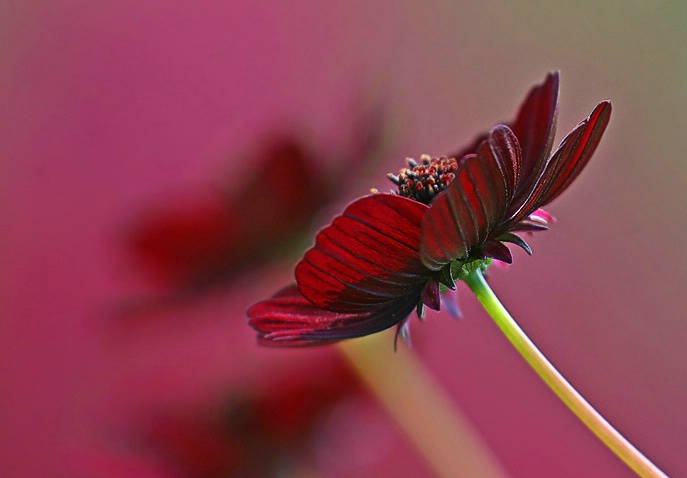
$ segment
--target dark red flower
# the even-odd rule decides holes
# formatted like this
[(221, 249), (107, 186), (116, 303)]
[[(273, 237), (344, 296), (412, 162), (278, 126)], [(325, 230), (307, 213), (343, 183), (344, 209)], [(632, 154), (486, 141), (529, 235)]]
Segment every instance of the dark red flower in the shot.
[(414, 308), (422, 316), (424, 306), (440, 310), (440, 284), (453, 290), (456, 281), (471, 268), (488, 266), (492, 258), (510, 263), (513, 257), (505, 243), (513, 243), (531, 253), (530, 248), (516, 232), (547, 230), (546, 215), (537, 212), (566, 189), (589, 161), (610, 119), (611, 103), (603, 101), (564, 138), (555, 152), (551, 154), (557, 115), (559, 76), (553, 73), (531, 90), (511, 127), (498, 124), (458, 158), (421, 158), (420, 164), (409, 158), (407, 169), (389, 177), (399, 188), (397, 193), (371, 195), (355, 201), (318, 234), (315, 243), (297, 266), (295, 273), (298, 287), (290, 287), (249, 309), (250, 325), (258, 331), (261, 343), (271, 345), (299, 345), (366, 335), (403, 323)]
[(303, 370), (293, 369), (290, 374), (243, 391), (231, 390), (222, 403), (196, 410), (157, 412), (143, 421), (137, 441), (142, 450), (155, 457), (176, 476), (199, 478), (257, 477), (290, 476), (290, 469), (314, 461), (319, 437), (331, 416), (340, 406), (348, 401), (365, 400), (362, 386), (345, 362), (338, 356), (327, 356)]
[(197, 290), (228, 281), (269, 258), (269, 252), (279, 245), (275, 238), (287, 241), (310, 221), (316, 210), (310, 198), (299, 191), (307, 190), (321, 202), (326, 202), (322, 179), (316, 170), (317, 158), (314, 153), (295, 137), (285, 135), (271, 138), (256, 153), (244, 155), (248, 161), (255, 161), (260, 165), (255, 174), (247, 175), (242, 172), (243, 165), (234, 166), (225, 184), (220, 187), (204, 187), (184, 196), (177, 196), (159, 209), (144, 212), (130, 230), (128, 243), (130, 251), (155, 283), (172, 290)]
[(335, 200), (357, 179), (357, 173), (372, 165), (389, 144), (387, 126), (382, 106), (374, 104), (362, 104), (361, 113), (352, 118), (351, 124), (336, 131), (340, 144), (326, 153), (314, 145), (305, 134), (282, 133), (265, 136), (257, 147), (232, 158), (230, 169), (213, 184), (206, 184), (166, 198), (158, 207), (145, 210), (126, 228), (125, 237), (126, 252), (145, 275), (146, 283), (182, 299), (230, 282), (244, 274), (290, 250), (322, 209)]

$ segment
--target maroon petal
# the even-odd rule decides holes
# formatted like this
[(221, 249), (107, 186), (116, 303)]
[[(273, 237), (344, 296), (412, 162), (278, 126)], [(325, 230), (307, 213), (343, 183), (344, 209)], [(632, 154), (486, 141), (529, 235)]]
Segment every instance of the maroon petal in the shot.
[(508, 205), (507, 197), (509, 189), (518, 173), (520, 161), (520, 150), (517, 140), (508, 127), (498, 126), (491, 131), (489, 138), (478, 147), (478, 155), (468, 155), (461, 161), (455, 177), (447, 189), (435, 199), (423, 222), (420, 246), (420, 256), (424, 265), (431, 270), (439, 270), (446, 264), (456, 259), (465, 259), (474, 247), (485, 241), (494, 227), (500, 223)]
[[(547, 162), (539, 178), (533, 186), (526, 200), (520, 204), (514, 203), (508, 213), (512, 217), (499, 228), (499, 232), (512, 230), (511, 225), (520, 222), (539, 208), (549, 203), (565, 190), (588, 162), (597, 146), (605, 129), (611, 114), (611, 102), (603, 101), (595, 107), (591, 114), (577, 125), (563, 140), (553, 156)], [(517, 210), (512, 211), (517, 205)]]
[[(503, 124), (492, 129), (489, 134), (488, 139), (489, 151), (485, 150), (481, 155), (488, 156), (494, 160), (499, 168), (502, 177), (505, 183), (506, 195), (506, 200), (509, 204), (515, 193), (516, 187), (519, 181), (522, 167), (522, 151), (519, 145), (519, 141), (511, 129)], [(480, 145), (481, 148), (486, 146)]]
[(399, 323), (407, 317), (417, 305), (421, 291), (405, 296), (400, 296), (394, 301), (357, 313), (340, 313), (328, 311), (315, 306), (302, 295), (295, 284), (279, 291), (273, 298), (253, 305), (248, 311), (249, 325), (259, 332), (258, 339), (262, 345), (275, 346), (297, 346), (322, 344), (332, 341), (367, 335), (387, 329)]
[(421, 298), (422, 302), (429, 308), (439, 312), (441, 303), (439, 281), (434, 279), (432, 279), (427, 283), (422, 291)]
[(541, 171), (550, 153), (555, 135), (559, 84), (559, 72), (548, 73), (544, 82), (531, 90), (521, 107), (512, 129), (519, 141), (523, 156), (522, 179), (518, 192), (527, 191), (540, 175), (537, 171)]
[[(556, 116), (559, 84), (559, 72), (549, 73), (543, 83), (532, 88), (519, 109), (518, 114), (514, 123), (507, 122), (512, 128), (521, 143), (522, 150), (526, 157), (525, 161), (527, 165), (525, 169), (526, 176), (530, 175), (536, 163), (546, 157), (552, 146), (555, 133)], [(466, 155), (475, 153), (481, 142), (487, 139), (489, 134), (485, 133), (480, 135), (470, 144), (449, 157), (461, 158)]]
[(509, 229), (509, 225), (519, 222), (543, 205), (547, 204), (557, 197), (579, 173), (589, 160), (597, 146), (610, 118), (611, 106), (610, 102), (604, 100), (593, 111), (591, 115), (577, 125), (564, 139), (554, 155), (547, 162), (539, 178), (532, 188), (527, 199), (517, 206), (517, 211), (508, 211), (512, 215), (510, 220), (499, 228), (504, 230)]
[(343, 214), (335, 218), (331, 225), (321, 230), (316, 239), (315, 246), (308, 251), (296, 268), (295, 274), (301, 293), (317, 307), (343, 313), (364, 311), (376, 305), (394, 303), (399, 296), (421, 292), (431, 273), (421, 263), (419, 258), (420, 224), (429, 207), (418, 202), (392, 194), (375, 194), (358, 200), (347, 207)]
[(544, 196), (539, 202), (539, 206), (543, 206), (549, 203), (559, 196), (572, 182), (579, 174), (589, 161), (594, 153), (609, 122), (612, 108), (610, 101), (603, 101), (596, 106), (592, 113), (575, 127), (563, 140), (554, 154), (551, 163), (556, 166), (547, 182), (547, 190)]

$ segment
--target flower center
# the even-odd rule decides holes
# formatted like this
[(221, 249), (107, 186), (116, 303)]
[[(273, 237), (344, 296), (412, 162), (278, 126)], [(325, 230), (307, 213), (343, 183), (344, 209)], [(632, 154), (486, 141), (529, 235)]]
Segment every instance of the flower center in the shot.
[(401, 169), (398, 176), (390, 173), (387, 176), (392, 182), (398, 186), (398, 194), (429, 205), (437, 194), (444, 190), (455, 177), (455, 172), (458, 166), (456, 158), (446, 158), (448, 157), (432, 158), (427, 155), (421, 155), (419, 165), (413, 158), (407, 158), (406, 161), (409, 167)]

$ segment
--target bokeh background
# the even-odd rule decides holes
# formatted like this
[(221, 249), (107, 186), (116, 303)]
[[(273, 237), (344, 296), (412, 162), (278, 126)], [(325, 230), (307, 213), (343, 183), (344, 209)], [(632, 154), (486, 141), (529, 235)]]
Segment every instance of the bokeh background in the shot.
[[(531, 337), (574, 385), (622, 432), (671, 476), (687, 476), (687, 324), (685, 320), (687, 165), (687, 10), (682, 2), (504, 2), (368, 2), (46, 1), (0, 2), (0, 205), (2, 266), (0, 336), (0, 475), (10, 477), (220, 476), (194, 474), (141, 444), (142, 429), (154, 413), (185, 416), (208, 424), (228, 397), (283, 393), (269, 384), (321, 378), (320, 365), (335, 359), (335, 349), (269, 350), (256, 347), (253, 331), (245, 325), (245, 308), (289, 282), (297, 253), (249, 268), (211, 292), (195, 290), (128, 310), (132, 298), (152, 294), (127, 251), (127, 228), (149, 209), (173, 203), (178, 195), (220, 183), (249, 205), (264, 191), (245, 192), (240, 186), (260, 171), (260, 144), (275, 131), (293, 131), (317, 152), (317, 167), (351, 163), (351, 175), (361, 176), (326, 202), (314, 193), (311, 220), (301, 231), (307, 238), (345, 203), (374, 187), (387, 188), (384, 173), (400, 169), (404, 156), (450, 153), (496, 122), (511, 119), (528, 88), (551, 70), (562, 70), (558, 140), (605, 97), (614, 102), (612, 122), (593, 161), (574, 186), (550, 208), (559, 223), (531, 240), (533, 258), (516, 253), (515, 266), (492, 274), (493, 287)], [(622, 477), (633, 475), (568, 412), (521, 360), (469, 294), (462, 289), (463, 322), (432, 312), (424, 324), (412, 321), (413, 348), (511, 477)], [(432, 476), (425, 462), (375, 402), (364, 393), (331, 409), (305, 440), (308, 467), (299, 476)], [(365, 168), (355, 159), (367, 119), (382, 133), (383, 146)], [(395, 367), (390, 334), (388, 367)], [(307, 248), (308, 239), (297, 241), (292, 250)]]

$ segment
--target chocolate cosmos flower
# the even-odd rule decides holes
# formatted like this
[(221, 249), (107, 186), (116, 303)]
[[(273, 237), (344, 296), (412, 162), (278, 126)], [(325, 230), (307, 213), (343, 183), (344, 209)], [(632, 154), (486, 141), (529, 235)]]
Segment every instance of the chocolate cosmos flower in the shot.
[[(276, 132), (262, 138), (258, 147), (230, 156), (227, 172), (215, 183), (194, 188), (186, 193), (169, 196), (159, 207), (144, 209), (126, 229), (126, 250), (150, 284), (181, 298), (228, 284), (244, 275), (246, 271), (274, 260), (275, 256), (288, 250), (322, 209), (347, 189), (356, 178), (356, 174), (341, 174), (347, 171), (361, 171), (363, 164), (373, 164), (390, 143), (388, 122), (383, 105), (376, 103), (363, 103), (360, 112), (347, 121), (342, 119), (337, 135), (341, 143), (325, 152), (313, 144), (314, 134)], [(258, 163), (254, 170), (245, 167), (247, 163)]]
[(311, 344), (371, 334), (403, 323), (415, 308), (421, 318), (425, 306), (438, 311), (440, 307), (440, 285), (454, 290), (455, 280), (477, 267), (485, 267), (494, 259), (510, 263), (513, 257), (505, 243), (517, 244), (531, 254), (529, 246), (515, 232), (547, 230), (547, 215), (537, 210), (557, 198), (574, 180), (591, 158), (609, 121), (611, 102), (603, 101), (565, 137), (555, 152), (551, 154), (557, 114), (559, 75), (553, 72), (542, 84), (532, 88), (511, 127), (499, 124), (456, 158), (431, 158), (423, 156), (420, 163), (408, 159), (409, 168), (389, 177), (398, 187), (398, 192), (373, 194), (355, 201), (318, 234), (315, 243), (296, 267), (295, 275), (298, 285), (285, 288), (270, 299), (249, 308), (250, 325), (259, 332), (259, 340), (263, 345), (286, 346)]
[[(361, 384), (342, 359), (334, 355), (332, 360), (328, 357), (321, 357), (318, 362), (302, 369), (290, 369), (288, 377), (276, 375), (266, 382), (245, 391), (231, 390), (220, 404), (187, 411), (180, 410), (156, 411), (143, 419), (137, 430), (136, 442), (143, 453), (157, 459), (175, 477), (210, 478), (223, 478), (297, 476), (295, 469), (313, 465), (311, 461), (322, 443), (321, 436), (331, 426), (330, 421), (342, 405), (366, 399)], [(346, 459), (361, 460), (359, 456)]]

